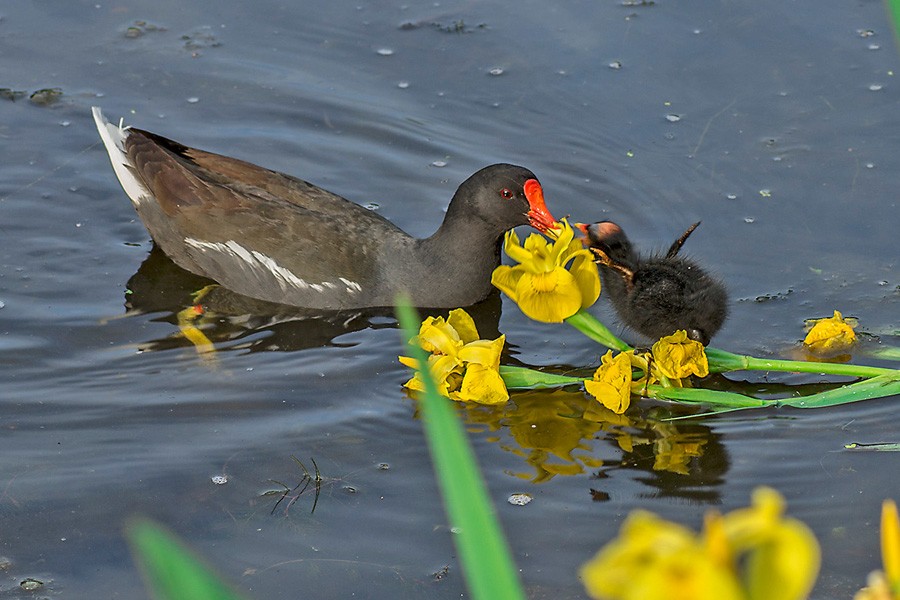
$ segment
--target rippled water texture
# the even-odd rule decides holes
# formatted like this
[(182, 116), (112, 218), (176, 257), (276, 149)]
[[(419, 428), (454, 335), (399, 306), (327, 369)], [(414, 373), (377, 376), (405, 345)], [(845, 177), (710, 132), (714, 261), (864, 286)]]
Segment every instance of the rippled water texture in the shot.
[[(121, 533), (129, 516), (146, 514), (168, 524), (252, 598), (459, 598), (464, 586), (413, 402), (400, 387), (408, 374), (396, 361), (400, 339), (390, 316), (243, 317), (237, 298), (221, 297), (204, 325), (220, 352), (201, 357), (179, 333), (177, 314), (204, 283), (158, 255), (114, 176), (90, 118), (89, 106), (179, 141), (297, 175), (371, 207), (417, 236), (432, 232), (458, 183), (486, 163), (522, 163), (539, 174), (552, 212), (585, 220), (614, 219), (644, 249), (663, 249), (692, 222), (703, 220), (684, 250), (728, 282), (731, 316), (715, 345), (735, 351), (782, 357), (802, 338), (802, 320), (839, 310), (860, 320), (862, 330), (898, 344), (897, 181), (898, 56), (881, 3), (751, 0), (700, 3), (538, 2), (345, 3), (72, 1), (7, 3), (0, 8), (0, 339), (0, 553), (11, 562), (0, 574), (0, 597), (33, 597), (17, 587), (28, 576), (42, 581), (48, 598), (147, 598)], [(657, 421), (659, 408), (642, 402), (624, 418), (603, 413), (579, 392), (516, 393), (505, 408), (459, 407), (532, 598), (583, 598), (575, 570), (617, 531), (627, 511), (640, 506), (696, 528), (706, 508), (745, 506), (755, 485), (773, 485), (787, 497), (791, 514), (811, 524), (824, 547), (824, 563), (815, 598), (849, 598), (878, 564), (878, 508), (884, 496), (900, 497), (895, 453), (845, 452), (845, 442), (898, 442), (897, 397), (819, 411), (769, 410), (672, 423)], [(479, 315), (486, 334), (502, 330), (512, 345), (507, 361), (565, 369), (596, 365), (600, 349), (570, 329), (527, 321), (511, 303), (496, 300)], [(263, 495), (299, 483), (304, 473), (292, 455), (324, 477), (314, 514), (313, 494)], [(754, 377), (754, 387), (817, 383), (815, 376)], [(534, 497), (526, 507), (506, 502), (514, 492)], [(602, 299), (593, 312), (615, 324)]]

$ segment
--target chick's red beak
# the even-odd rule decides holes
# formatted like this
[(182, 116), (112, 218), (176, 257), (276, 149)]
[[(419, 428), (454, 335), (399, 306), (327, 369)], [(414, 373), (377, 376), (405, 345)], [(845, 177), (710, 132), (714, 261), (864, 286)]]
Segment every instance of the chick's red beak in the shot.
[(548, 210), (545, 204), (542, 188), (539, 182), (535, 179), (528, 179), (524, 185), (524, 191), (530, 207), (527, 215), (530, 225), (544, 234), (552, 228), (556, 220)]

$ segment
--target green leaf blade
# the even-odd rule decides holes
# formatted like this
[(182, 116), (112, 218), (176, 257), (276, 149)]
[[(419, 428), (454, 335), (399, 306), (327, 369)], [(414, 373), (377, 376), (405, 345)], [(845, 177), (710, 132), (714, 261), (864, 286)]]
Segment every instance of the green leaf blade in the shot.
[(156, 597), (160, 600), (242, 600), (241, 596), (228, 587), (218, 576), (170, 533), (160, 526), (146, 519), (133, 521), (128, 527), (126, 533), (134, 555)]

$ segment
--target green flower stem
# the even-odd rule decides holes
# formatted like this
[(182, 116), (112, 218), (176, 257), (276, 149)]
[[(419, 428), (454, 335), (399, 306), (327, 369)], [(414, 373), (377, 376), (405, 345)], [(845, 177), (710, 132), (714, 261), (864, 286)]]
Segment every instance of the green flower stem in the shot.
[(881, 375), (897, 375), (900, 371), (893, 369), (850, 364), (799, 361), (776, 359), (762, 359), (749, 356), (735, 354), (707, 346), (706, 351), (711, 372), (722, 372), (744, 370), (796, 372), (838, 375), (850, 377), (875, 377)]
[(649, 385), (647, 389), (647, 395), (652, 398), (675, 401), (680, 403), (701, 404), (725, 408), (744, 408), (777, 405), (777, 400), (760, 399), (736, 393), (698, 388), (690, 388), (666, 387), (658, 385)]
[[(892, 369), (850, 364), (800, 361), (777, 359), (763, 359), (745, 355), (739, 355), (708, 346), (706, 350), (711, 372), (723, 372), (743, 370), (797, 372), (838, 375), (861, 378), (889, 375), (899, 371)], [(603, 323), (587, 312), (581, 310), (566, 320), (569, 325), (573, 326), (589, 338), (608, 348), (621, 351), (632, 350), (629, 345), (615, 336)]]
[[(888, 373), (850, 384), (843, 385), (834, 389), (803, 397), (761, 399), (737, 393), (699, 388), (687, 388), (671, 387), (655, 384), (646, 387), (647, 397), (687, 404), (701, 404), (720, 409), (751, 408), (769, 406), (788, 406), (796, 408), (820, 408), (851, 403), (863, 400), (900, 395), (900, 370), (889, 371)], [(501, 366), (500, 373), (509, 389), (531, 389), (583, 384), (583, 378), (542, 372), (525, 367)]]
[(529, 389), (538, 388), (557, 387), (574, 384), (579, 385), (583, 383), (583, 378), (547, 373), (524, 367), (501, 365), (498, 370), (508, 389)]
[[(738, 408), (757, 407), (778, 404), (777, 400), (763, 400), (736, 393), (698, 388), (687, 388), (669, 387), (656, 384), (646, 387), (648, 397), (691, 404), (705, 404), (725, 408)], [(584, 378), (542, 372), (530, 368), (500, 365), (500, 373), (508, 389), (528, 389), (554, 387), (569, 385), (583, 385)]]
[(589, 338), (608, 348), (621, 351), (627, 351), (632, 349), (628, 344), (618, 338), (601, 322), (592, 315), (580, 309), (578, 312), (564, 320), (570, 325), (577, 329)]

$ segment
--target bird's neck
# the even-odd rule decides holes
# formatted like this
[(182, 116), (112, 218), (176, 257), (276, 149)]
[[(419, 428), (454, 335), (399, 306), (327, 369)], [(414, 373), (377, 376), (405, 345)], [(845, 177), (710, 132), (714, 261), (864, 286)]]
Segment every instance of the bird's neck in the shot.
[(415, 241), (415, 256), (419, 259), (417, 267), (423, 276), (429, 275), (429, 280), (440, 284), (428, 293), (437, 296), (427, 300), (441, 306), (466, 306), (482, 300), (493, 289), (490, 281), (492, 272), (500, 263), (500, 250), (502, 234), (489, 230), (481, 221), (464, 223), (452, 219), (445, 219), (444, 223), (432, 236)]

